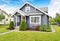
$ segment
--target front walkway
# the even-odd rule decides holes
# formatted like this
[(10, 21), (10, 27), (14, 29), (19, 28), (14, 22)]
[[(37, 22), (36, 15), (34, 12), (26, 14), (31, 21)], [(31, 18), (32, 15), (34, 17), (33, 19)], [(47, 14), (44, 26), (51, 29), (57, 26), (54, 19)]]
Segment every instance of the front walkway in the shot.
[(52, 25), (51, 26), (52, 32), (56, 32)]
[(0, 33), (0, 35), (2, 35), (7, 34), (13, 32), (14, 30), (11, 31), (2, 33)]

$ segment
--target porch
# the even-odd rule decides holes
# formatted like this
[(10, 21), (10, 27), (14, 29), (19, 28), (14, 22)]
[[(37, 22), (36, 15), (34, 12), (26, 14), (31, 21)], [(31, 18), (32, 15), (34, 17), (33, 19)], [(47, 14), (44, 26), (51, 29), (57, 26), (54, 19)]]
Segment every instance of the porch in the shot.
[(31, 16), (27, 16), (17, 15), (16, 14), (14, 22), (14, 26), (16, 29), (20, 29), (19, 28), (21, 21), (25, 20), (27, 27), (27, 29), (34, 30), (38, 30), (40, 25), (41, 24), (37, 25), (39, 24), (31, 24), (30, 22), (30, 18), (29, 17)]

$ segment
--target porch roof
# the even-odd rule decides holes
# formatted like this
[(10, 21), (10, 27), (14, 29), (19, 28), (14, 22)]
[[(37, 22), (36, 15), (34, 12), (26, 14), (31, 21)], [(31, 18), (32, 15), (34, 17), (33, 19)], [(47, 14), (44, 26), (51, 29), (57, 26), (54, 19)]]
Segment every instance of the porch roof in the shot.
[[(26, 13), (20, 10), (17, 10), (13, 13), (15, 14), (17, 11), (20, 15), (24, 16), (28, 15)], [(15, 15), (13, 15), (13, 16), (14, 16)]]

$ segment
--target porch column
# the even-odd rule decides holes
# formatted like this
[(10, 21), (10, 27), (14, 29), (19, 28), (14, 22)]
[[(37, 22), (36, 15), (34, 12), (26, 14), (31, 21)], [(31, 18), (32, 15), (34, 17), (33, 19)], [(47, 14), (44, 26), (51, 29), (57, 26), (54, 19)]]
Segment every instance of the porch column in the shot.
[(16, 28), (17, 26), (17, 15), (16, 17)]
[(26, 17), (25, 16), (21, 16), (21, 21), (23, 21), (23, 19), (26, 23)]
[(15, 14), (14, 16), (14, 28), (15, 26)]
[(21, 16), (21, 22), (23, 20), (23, 16)]

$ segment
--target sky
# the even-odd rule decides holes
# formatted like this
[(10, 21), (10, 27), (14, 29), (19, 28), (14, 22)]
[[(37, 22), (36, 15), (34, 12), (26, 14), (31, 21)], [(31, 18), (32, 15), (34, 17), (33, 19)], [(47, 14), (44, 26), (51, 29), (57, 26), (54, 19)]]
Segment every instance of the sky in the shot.
[(60, 0), (51, 0), (51, 1), (48, 7), (49, 9), (48, 10), (48, 14), (54, 18), (55, 16), (56, 18), (56, 13), (60, 13)]
[(60, 9), (60, 0), (0, 0), (0, 9), (4, 10), (5, 11), (9, 14), (11, 13), (12, 15), (13, 13), (16, 9), (20, 7), (26, 2), (28, 2), (33, 5), (37, 7), (37, 8), (44, 7), (48, 7), (48, 12), (49, 16), (55, 17), (57, 11), (58, 13)]

